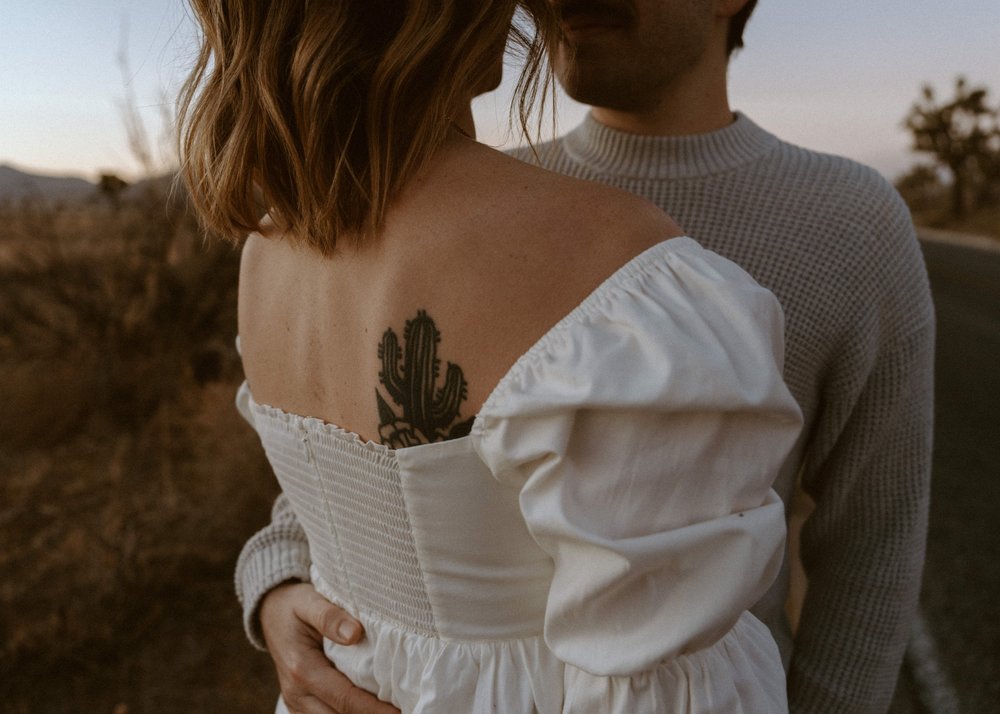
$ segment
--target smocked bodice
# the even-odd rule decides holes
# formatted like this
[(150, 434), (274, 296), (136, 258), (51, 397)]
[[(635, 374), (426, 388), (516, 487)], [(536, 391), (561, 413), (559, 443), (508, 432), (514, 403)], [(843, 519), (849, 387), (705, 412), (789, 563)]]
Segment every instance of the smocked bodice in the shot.
[(540, 635), (553, 563), (531, 538), (519, 509), (517, 489), (497, 482), (473, 448), (469, 437), (394, 451), (316, 419), (287, 414), (275, 408), (252, 404), (255, 419), (268, 427), (261, 430), (263, 443), (285, 492), (299, 516), (310, 542), (318, 588), (353, 612), (366, 613), (422, 635), (454, 640), (504, 639)]

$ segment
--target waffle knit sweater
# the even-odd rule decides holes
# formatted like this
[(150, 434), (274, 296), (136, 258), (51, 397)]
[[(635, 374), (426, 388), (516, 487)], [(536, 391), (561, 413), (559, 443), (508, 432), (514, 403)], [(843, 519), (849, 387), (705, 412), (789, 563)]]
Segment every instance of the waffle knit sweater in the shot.
[[(697, 136), (669, 137), (638, 136), (616, 132), (590, 117), (565, 137), (538, 147), (538, 163), (553, 171), (626, 189), (657, 204), (704, 246), (736, 262), (778, 297), (786, 314), (786, 381), (804, 412), (803, 434), (774, 486), (788, 508), (797, 480), (817, 504), (802, 529), (800, 550), (809, 585), (794, 643), (784, 611), (789, 579), (787, 565), (755, 612), (771, 629), (789, 667), (789, 699), (791, 712), (885, 712), (889, 705), (917, 605), (925, 545), (930, 475), (934, 318), (924, 266), (908, 212), (895, 191), (873, 170), (842, 158), (812, 152), (783, 142), (741, 114), (723, 130)], [(290, 579), (308, 581), (310, 559), (305, 535), (283, 497), (277, 498), (271, 524), (248, 540), (237, 565), (236, 584), (251, 642), (264, 647), (256, 615), (261, 597), (273, 586)], [(529, 150), (517, 150), (518, 159), (536, 161)]]

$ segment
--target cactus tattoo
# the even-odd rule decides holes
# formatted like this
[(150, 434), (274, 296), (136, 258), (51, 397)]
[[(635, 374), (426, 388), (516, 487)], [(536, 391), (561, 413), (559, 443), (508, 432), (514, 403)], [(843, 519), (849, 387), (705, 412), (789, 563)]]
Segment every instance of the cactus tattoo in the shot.
[(379, 379), (389, 397), (403, 412), (399, 416), (377, 388), (376, 394), (379, 417), (379, 436), (382, 443), (393, 448), (400, 448), (461, 437), (470, 433), (474, 417), (460, 422), (460, 406), (467, 396), (467, 384), (460, 367), (448, 361), (443, 385), (437, 388), (440, 366), (437, 351), (441, 336), (433, 320), (421, 309), (414, 318), (406, 322), (403, 335), (404, 345), (400, 347), (396, 333), (390, 328), (385, 331), (378, 349), (378, 355), (382, 368), (379, 374)]

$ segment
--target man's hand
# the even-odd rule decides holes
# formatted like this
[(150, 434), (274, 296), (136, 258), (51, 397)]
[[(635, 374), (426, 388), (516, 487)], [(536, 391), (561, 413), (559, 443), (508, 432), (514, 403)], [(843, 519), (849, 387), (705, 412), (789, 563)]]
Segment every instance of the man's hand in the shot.
[(291, 714), (399, 714), (399, 710), (379, 700), (370, 693), (355, 686), (331, 664), (324, 654), (322, 647), (323, 636), (342, 645), (356, 644), (364, 635), (362, 626), (341, 609), (324, 598), (309, 583), (287, 583), (274, 588), (261, 600), (260, 617), (263, 634), (276, 668), (283, 700)]

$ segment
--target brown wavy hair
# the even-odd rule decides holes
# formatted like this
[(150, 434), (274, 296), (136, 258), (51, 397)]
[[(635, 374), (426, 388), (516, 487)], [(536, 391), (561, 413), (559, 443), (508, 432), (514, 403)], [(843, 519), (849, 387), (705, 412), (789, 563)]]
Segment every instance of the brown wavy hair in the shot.
[(556, 41), (560, 27), (546, 0), (190, 0), (203, 34), (198, 58), (179, 96), (181, 175), (206, 229), (235, 241), (260, 228), (264, 212), (269, 214), (279, 232), (330, 255), (341, 238), (359, 244), (378, 234), (392, 199), (444, 141), (455, 114), (495, 68), (508, 38), (523, 51), (525, 63), (510, 111), (528, 137), (530, 121), (554, 88), (543, 50)]

